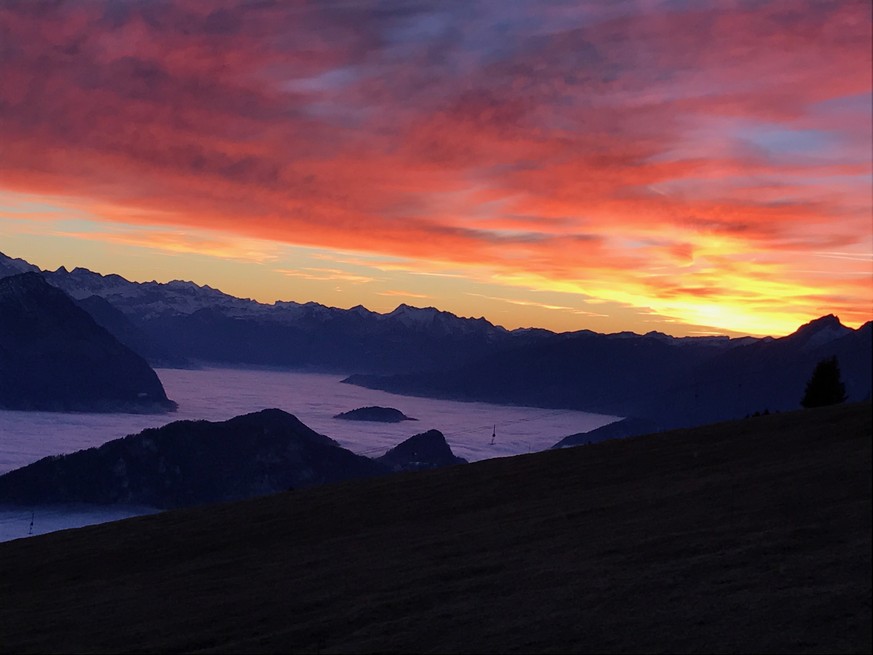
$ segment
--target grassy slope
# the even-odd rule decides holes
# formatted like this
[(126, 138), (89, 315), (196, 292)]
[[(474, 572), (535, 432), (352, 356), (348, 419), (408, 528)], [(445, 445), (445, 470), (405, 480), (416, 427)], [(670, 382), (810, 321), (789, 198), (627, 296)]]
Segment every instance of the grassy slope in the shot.
[(143, 650), (528, 652), (607, 651), (869, 651), (871, 644), (871, 405), (865, 404), (756, 418), (691, 430), (290, 493), (233, 504), (173, 512), (0, 544), (0, 648), (13, 651)]

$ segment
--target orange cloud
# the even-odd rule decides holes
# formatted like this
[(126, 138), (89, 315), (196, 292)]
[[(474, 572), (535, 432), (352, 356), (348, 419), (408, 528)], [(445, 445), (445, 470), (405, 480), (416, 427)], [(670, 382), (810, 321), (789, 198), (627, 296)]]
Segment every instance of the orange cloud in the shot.
[[(0, 187), (20, 193), (65, 197), (70, 208), (88, 207), (99, 220), (149, 229), (88, 236), (175, 252), (269, 261), (271, 241), (374, 255), (367, 267), (451, 276), (473, 274), (522, 288), (560, 290), (590, 301), (621, 302), (674, 320), (741, 331), (781, 330), (832, 310), (854, 325), (872, 317), (869, 254), (871, 246), (870, 4), (848, 1), (800, 7), (789, 0), (753, 5), (700, 2), (664, 9), (635, 4), (587, 7), (515, 3), (453, 3), (373, 9), (366, 3), (313, 5), (177, 0), (159, 3), (7, 3), (0, 7), (0, 78)], [(346, 271), (302, 268), (286, 275), (364, 283), (372, 278)], [(186, 230), (228, 235), (206, 244)]]
[(386, 290), (388, 291), (377, 292), (377, 295), (391, 297), (399, 297), (417, 299), (428, 299), (433, 297), (431, 295), (407, 291), (395, 290)]
[(375, 278), (359, 275), (355, 275), (339, 269), (329, 269), (305, 267), (297, 269), (284, 269), (278, 268), (274, 270), (286, 276), (293, 277), (299, 277), (308, 280), (324, 281), (331, 280), (350, 282), (354, 284), (362, 284), (373, 282)]
[(52, 235), (75, 239), (103, 242), (108, 244), (132, 246), (151, 249), (170, 254), (195, 254), (234, 260), (238, 260), (262, 263), (276, 259), (276, 245), (270, 242), (253, 239), (241, 239), (222, 234), (205, 236), (201, 230), (196, 234), (188, 234), (177, 230), (171, 231), (141, 231), (105, 232), (82, 231), (76, 232), (56, 229), (51, 231)]

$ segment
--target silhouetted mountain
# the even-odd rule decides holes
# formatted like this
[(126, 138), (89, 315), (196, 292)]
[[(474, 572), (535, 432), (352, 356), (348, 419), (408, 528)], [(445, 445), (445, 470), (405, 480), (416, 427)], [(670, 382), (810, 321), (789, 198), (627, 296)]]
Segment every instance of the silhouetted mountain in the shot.
[[(117, 275), (101, 275), (81, 268), (43, 273), (48, 281), (85, 303), (116, 334), (160, 363), (169, 360), (292, 367), (306, 370), (357, 371), (346, 382), (406, 394), (583, 410), (650, 419), (664, 428), (699, 424), (761, 412), (797, 408), (805, 384), (818, 360), (837, 355), (850, 400), (869, 397), (871, 384), (870, 325), (854, 331), (842, 325), (834, 315), (822, 317), (781, 338), (673, 337), (659, 332), (599, 334), (586, 330), (562, 335), (539, 329), (506, 330), (483, 319), (461, 318), (434, 308), (417, 308), (403, 304), (388, 314), (378, 314), (360, 306), (345, 310), (313, 303), (279, 302), (268, 305), (230, 296), (216, 289), (184, 281), (132, 283)], [(25, 269), (29, 264), (0, 255), (0, 271)], [(98, 295), (130, 321), (108, 320), (109, 307), (88, 298)], [(133, 340), (130, 325), (139, 336)]]
[(453, 370), (390, 376), (351, 376), (345, 380), (353, 384), (400, 393), (511, 404), (576, 409), (618, 415), (630, 415), (658, 387), (679, 382), (700, 363), (731, 347), (730, 340), (715, 342), (707, 340), (693, 342), (627, 333), (604, 336), (587, 330), (540, 339), (536, 344), (524, 344), (485, 355)]
[(512, 338), (507, 332), (483, 320), (428, 316), (426, 309), (420, 323), (409, 320), (413, 311), (383, 315), (367, 311), (330, 308), (315, 304), (277, 303), (271, 306), (250, 303), (244, 312), (218, 304), (189, 313), (171, 313), (139, 316), (138, 323), (155, 340), (170, 340), (177, 351), (192, 359), (220, 363), (283, 366), (314, 370), (391, 372), (427, 369), (465, 361), (478, 352), (492, 350), (499, 344)]
[(720, 420), (742, 417), (766, 411), (785, 411), (799, 408), (806, 384), (818, 362), (833, 356), (837, 356), (850, 402), (870, 398), (873, 375), (873, 330), (869, 322), (856, 330), (844, 327), (835, 316), (826, 316), (806, 324), (790, 335), (781, 338), (762, 340), (718, 355), (696, 367), (689, 378), (656, 392), (638, 408), (638, 414), (654, 419), (668, 427), (690, 426)]
[(688, 341), (654, 334), (639, 336), (628, 333), (601, 335), (589, 332), (558, 335), (532, 346), (525, 345), (490, 354), (454, 370), (391, 376), (353, 375), (346, 382), (397, 393), (548, 407), (558, 407), (644, 418), (665, 429), (742, 417), (764, 411), (782, 411), (799, 408), (805, 384), (818, 361), (835, 355), (839, 361), (849, 400), (870, 398), (873, 369), (871, 322), (854, 331), (842, 325), (835, 316), (827, 316), (803, 326), (791, 335), (780, 338)]
[(278, 409), (271, 409), (236, 417), (224, 422), (178, 421), (72, 454), (45, 458), (25, 467), (0, 476), (0, 502), (36, 504), (76, 502), (102, 504), (120, 503), (168, 508), (245, 498), (322, 484), (385, 474), (389, 469), (375, 461), (348, 451), (329, 438), (314, 432), (295, 417)]
[[(69, 271), (63, 267), (44, 274), (47, 280), (79, 301), (97, 295), (121, 312), (140, 333), (137, 347), (157, 365), (166, 365), (167, 360), (210, 362), (220, 364), (294, 367), (301, 369), (380, 374), (407, 373), (456, 369), (474, 361), (518, 349), (543, 347), (546, 351), (567, 340), (602, 339), (636, 342), (643, 338), (670, 348), (683, 348), (692, 352), (728, 349), (756, 339), (729, 339), (725, 337), (677, 338), (654, 332), (644, 336), (629, 333), (602, 335), (587, 331), (559, 335), (544, 329), (530, 328), (509, 331), (482, 318), (462, 318), (432, 307), (418, 308), (403, 304), (383, 315), (359, 306), (346, 310), (315, 304), (278, 301), (270, 305), (233, 297), (213, 288), (184, 281), (133, 283), (117, 275), (102, 275), (80, 267)], [(27, 263), (0, 255), (0, 264), (19, 268)], [(129, 335), (114, 322), (105, 323), (123, 341)], [(576, 374), (564, 372), (558, 384), (572, 384)], [(633, 350), (637, 345), (615, 346), (615, 350)], [(455, 390), (450, 392), (463, 397), (470, 391)], [(544, 389), (542, 396), (551, 397), (554, 392)], [(682, 356), (696, 361), (697, 354)]]
[(168, 399), (156, 374), (141, 357), (119, 342), (61, 291), (50, 285), (36, 272), (28, 272), (0, 279), (0, 407), (11, 409), (61, 411), (167, 411), (175, 409), (175, 404)]
[[(374, 372), (404, 372), (458, 365), (473, 357), (519, 340), (532, 343), (548, 331), (508, 331), (481, 318), (462, 318), (434, 308), (417, 308), (402, 304), (389, 314), (374, 313), (361, 306), (346, 310), (315, 304), (278, 301), (270, 305), (233, 297), (213, 288), (183, 281), (134, 283), (116, 275), (102, 275), (83, 268), (61, 269), (43, 272), (46, 280), (79, 301), (97, 295), (117, 309), (140, 331), (139, 346), (155, 365), (166, 365), (166, 361), (188, 360), (239, 365), (281, 366), (315, 370)], [(17, 271), (28, 263), (0, 255), (0, 270)], [(129, 335), (123, 329), (115, 335), (122, 341)], [(111, 321), (106, 328), (116, 330), (116, 324)]]
[(397, 446), (391, 449), (384, 455), (376, 460), (394, 471), (411, 471), (436, 468), (458, 464), (467, 463), (467, 460), (454, 455), (441, 432), (432, 429), (426, 432), (414, 435)]
[(397, 409), (375, 406), (368, 406), (345, 412), (335, 415), (334, 418), (345, 420), (383, 422), (392, 423), (417, 419), (407, 416)]

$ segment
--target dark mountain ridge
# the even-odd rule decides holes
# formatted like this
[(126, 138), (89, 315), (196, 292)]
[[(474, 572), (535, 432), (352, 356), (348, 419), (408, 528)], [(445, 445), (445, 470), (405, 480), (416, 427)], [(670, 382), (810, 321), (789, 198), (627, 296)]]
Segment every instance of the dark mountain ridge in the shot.
[(151, 341), (152, 350), (173, 355), (176, 359), (234, 365), (275, 366), (328, 371), (379, 371), (418, 370), (463, 361), (477, 351), (486, 350), (509, 338), (507, 331), (481, 318), (463, 318), (431, 308), (421, 309), (402, 304), (386, 315), (372, 312), (360, 306), (347, 310), (306, 302), (277, 301), (271, 305), (234, 297), (213, 288), (183, 281), (134, 283), (116, 275), (104, 276), (79, 267), (69, 271), (63, 268), (45, 274), (47, 280), (77, 299), (97, 294), (120, 311)]
[[(559, 335), (544, 329), (518, 329), (509, 331), (482, 318), (462, 318), (432, 307), (418, 308), (403, 304), (387, 314), (378, 314), (359, 305), (347, 310), (306, 302), (278, 301), (270, 305), (231, 296), (213, 288), (182, 281), (133, 283), (115, 274), (103, 275), (78, 267), (70, 271), (63, 267), (43, 272), (45, 279), (82, 303), (120, 340), (131, 345), (155, 365), (189, 366), (193, 362), (246, 366), (274, 366), (310, 370), (386, 374), (457, 368), (485, 355), (517, 347), (531, 347), (569, 337), (595, 334), (587, 331)], [(655, 332), (645, 336), (675, 346), (727, 348), (744, 341), (722, 337), (672, 337)], [(13, 260), (0, 253), (0, 275), (26, 268), (39, 270), (23, 260)], [(88, 298), (100, 297), (127, 319), (127, 325), (116, 317), (109, 321), (106, 310)], [(639, 335), (624, 333), (610, 337), (640, 339)]]
[(64, 293), (46, 282), (38, 272), (26, 272), (0, 279), (0, 406), (9, 409), (55, 411), (111, 411), (159, 412), (175, 410), (175, 404), (167, 398), (160, 380), (144, 359), (119, 342)]
[(467, 461), (454, 456), (442, 434), (435, 430), (413, 436), (374, 460), (341, 447), (337, 442), (312, 430), (293, 415), (278, 409), (267, 409), (219, 422), (185, 420), (150, 429), (74, 453), (48, 457), (0, 476), (0, 504), (29, 505), (80, 503), (137, 505), (165, 509), (240, 499), (398, 472), (454, 465)]
[[(854, 330), (842, 325), (835, 315), (824, 316), (782, 338), (673, 337), (659, 332), (600, 334), (587, 330), (558, 334), (539, 329), (506, 330), (483, 319), (461, 318), (434, 308), (417, 308), (402, 304), (389, 314), (374, 313), (361, 306), (345, 310), (313, 303), (277, 302), (270, 305), (233, 297), (210, 287), (183, 281), (132, 283), (117, 275), (102, 275), (78, 267), (69, 271), (62, 267), (44, 277), (89, 308), (108, 329), (156, 363), (178, 365), (195, 362), (235, 366), (260, 366), (349, 373), (348, 383), (405, 394), (588, 411), (641, 418), (665, 427), (699, 424), (762, 412), (794, 409), (814, 366), (823, 357), (838, 356), (850, 399), (866, 399), (871, 389), (870, 325)], [(30, 264), (0, 255), (0, 270), (21, 270)]]
[(631, 415), (653, 391), (653, 381), (657, 380), (658, 386), (677, 384), (699, 364), (733, 347), (721, 342), (682, 342), (681, 346), (657, 336), (599, 334), (586, 330), (550, 336), (534, 344), (520, 344), (483, 355), (458, 368), (391, 376), (354, 375), (344, 380), (352, 384), (399, 393), (467, 400), (591, 411), (617, 415)]
[(555, 336), (533, 346), (524, 345), (487, 354), (456, 369), (390, 376), (352, 375), (345, 382), (391, 392), (456, 399), (570, 409), (633, 417), (662, 429), (695, 425), (741, 417), (764, 411), (784, 411), (798, 408), (805, 384), (818, 361), (835, 355), (839, 360), (850, 401), (870, 398), (873, 374), (873, 332), (870, 322), (855, 330), (842, 325), (837, 317), (831, 315), (809, 322), (787, 337), (745, 340), (727, 347), (710, 341), (675, 343), (654, 335), (638, 337), (581, 332)]
[(388, 469), (376, 462), (340, 447), (334, 440), (313, 431), (292, 415), (276, 408), (239, 416), (223, 422), (197, 421), (176, 421), (160, 428), (153, 428), (76, 453), (44, 458), (32, 464), (0, 476), (0, 502), (14, 504), (54, 504), (61, 503), (124, 504), (148, 506), (164, 509), (245, 498), (340, 481), (386, 474)]
[(855, 330), (842, 325), (836, 316), (830, 315), (809, 322), (788, 336), (757, 342), (719, 354), (695, 367), (690, 377), (653, 395), (638, 408), (637, 414), (654, 419), (667, 426), (690, 426), (713, 421), (737, 418), (767, 411), (786, 411), (798, 408), (807, 382), (817, 363), (826, 358), (837, 357), (849, 402), (870, 399), (873, 386), (873, 323), (867, 323)]

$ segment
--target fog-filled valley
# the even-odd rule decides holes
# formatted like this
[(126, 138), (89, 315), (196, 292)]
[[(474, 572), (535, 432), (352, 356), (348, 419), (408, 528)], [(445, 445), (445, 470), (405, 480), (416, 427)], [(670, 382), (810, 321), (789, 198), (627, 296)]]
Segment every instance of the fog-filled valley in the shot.
[[(588, 431), (615, 421), (618, 417), (567, 410), (557, 410), (402, 396), (341, 383), (342, 375), (220, 368), (156, 370), (169, 396), (179, 404), (178, 411), (167, 414), (82, 413), (0, 411), (0, 474), (24, 466), (41, 458), (97, 446), (114, 439), (179, 420), (222, 420), (267, 408), (280, 408), (294, 415), (314, 430), (330, 437), (353, 452), (370, 457), (380, 456), (413, 434), (430, 429), (440, 429), (455, 454), (472, 461), (545, 450), (569, 434)], [(0, 541), (30, 534), (31, 512), (34, 508), (33, 535), (53, 530), (116, 519), (153, 510), (141, 508), (79, 506), (32, 508), (28, 507), (0, 508)], [(334, 418), (337, 413), (372, 405), (394, 406), (417, 420), (398, 423), (345, 421)]]

